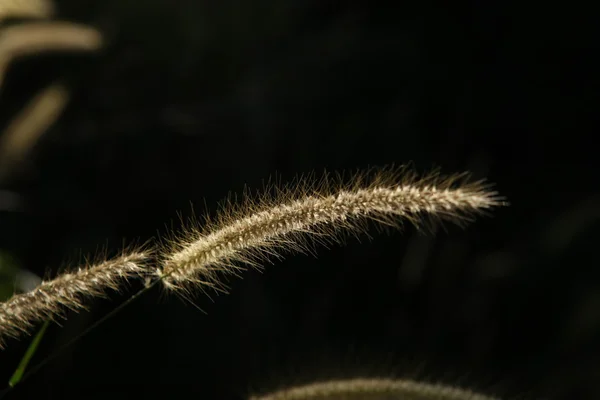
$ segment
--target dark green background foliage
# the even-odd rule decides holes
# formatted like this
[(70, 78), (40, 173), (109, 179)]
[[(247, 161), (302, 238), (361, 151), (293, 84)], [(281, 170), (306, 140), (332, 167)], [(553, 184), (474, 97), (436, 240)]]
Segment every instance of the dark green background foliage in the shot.
[[(0, 249), (11, 254), (21, 266), (41, 275), (55, 274), (62, 265), (76, 265), (99, 250), (117, 251), (123, 243), (140, 242), (180, 227), (179, 217), (215, 211), (218, 200), (245, 187), (257, 188), (276, 171), (284, 182), (303, 172), (351, 169), (412, 161), (421, 172), (437, 166), (445, 172), (472, 170), (475, 178), (488, 177), (513, 204), (462, 230), (451, 225), (433, 235), (419, 235), (411, 228), (390, 234), (373, 232), (374, 241), (349, 239), (346, 247), (318, 248), (318, 257), (295, 255), (261, 273), (246, 272), (242, 280), (230, 279), (230, 295), (198, 294), (196, 308), (154, 289), (84, 338), (12, 393), (13, 398), (104, 397), (113, 393), (158, 394), (171, 398), (236, 399), (251, 389), (266, 389), (280, 383), (363, 373), (437, 378), (506, 396), (520, 394), (561, 399), (592, 399), (600, 397), (600, 274), (595, 247), (600, 237), (597, 148), (592, 142), (593, 118), (597, 113), (597, 65), (591, 63), (598, 49), (591, 12), (564, 5), (536, 7), (517, 2), (408, 2), (390, 8), (374, 2), (295, 1), (75, 0), (58, 2), (60, 18), (98, 26), (108, 40), (104, 51), (94, 55), (45, 55), (14, 63), (0, 96), (3, 127), (34, 93), (59, 78), (73, 91), (70, 105), (31, 154), (27, 164), (4, 182), (1, 193), (19, 196), (18, 208), (0, 209)], [(134, 284), (131, 291), (95, 302), (91, 312), (70, 316), (62, 327), (50, 326), (35, 363), (113, 308), (142, 285)], [(12, 341), (2, 356), (0, 379), (7, 380), (29, 341)]]

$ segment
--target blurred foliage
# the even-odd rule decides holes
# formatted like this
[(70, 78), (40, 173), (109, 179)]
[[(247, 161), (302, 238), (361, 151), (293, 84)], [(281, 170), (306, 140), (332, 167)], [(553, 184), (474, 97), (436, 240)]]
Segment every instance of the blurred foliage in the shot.
[(4, 251), (0, 251), (0, 300), (4, 301), (12, 296), (15, 291), (15, 284), (19, 269), (15, 260), (8, 252)]

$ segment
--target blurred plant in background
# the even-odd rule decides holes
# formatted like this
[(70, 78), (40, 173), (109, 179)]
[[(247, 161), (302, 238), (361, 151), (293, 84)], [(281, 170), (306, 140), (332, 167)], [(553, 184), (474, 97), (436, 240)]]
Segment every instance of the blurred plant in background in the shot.
[(0, 250), (0, 301), (4, 301), (11, 297), (14, 293), (18, 293), (30, 291), (41, 283), (41, 278), (33, 273), (19, 267), (17, 260), (7, 252)]
[[(92, 387), (99, 398), (129, 386), (152, 395), (233, 398), (256, 382), (267, 381), (258, 393), (301, 375), (308, 382), (349, 369), (346, 354), (358, 354), (357, 374), (380, 375), (390, 370), (422, 380), (432, 378), (500, 394), (541, 393), (557, 399), (598, 399), (600, 333), (596, 244), (599, 239), (596, 147), (590, 145), (596, 130), (597, 66), (589, 56), (597, 53), (594, 14), (568, 5), (506, 3), (400, 3), (387, 7), (368, 2), (286, 1), (260, 0), (256, 2), (173, 0), (114, 0), (99, 1), (58, 0), (51, 17), (4, 18), (3, 28), (35, 22), (73, 21), (103, 32), (103, 50), (88, 57), (53, 52), (12, 60), (0, 92), (0, 118), (4, 132), (39, 94), (59, 83), (70, 101), (38, 131), (14, 149), (25, 148), (0, 186), (0, 246), (16, 258), (19, 266), (40, 276), (57, 274), (59, 265), (78, 265), (101, 246), (115, 254), (124, 243), (156, 236), (156, 226), (197, 214), (189, 205), (206, 199), (207, 211), (230, 191), (240, 192), (243, 186), (260, 187), (261, 179), (277, 170), (284, 181), (302, 171), (345, 170), (414, 160), (418, 171), (441, 165), (444, 171), (469, 170), (498, 184), (513, 206), (499, 218), (478, 223), (465, 231), (425, 238), (408, 229), (405, 235), (384, 236), (373, 242), (320, 253), (318, 259), (296, 257), (262, 275), (247, 273), (226, 298), (195, 300), (208, 316), (151, 293), (52, 363), (31, 385), (61, 395)], [(42, 358), (114, 307), (118, 296), (108, 302), (99, 301), (90, 313), (82, 313), (60, 329), (49, 328), (38, 354)], [(18, 345), (1, 355), (9, 376), (25, 350)], [(173, 230), (165, 225), (159, 236)]]

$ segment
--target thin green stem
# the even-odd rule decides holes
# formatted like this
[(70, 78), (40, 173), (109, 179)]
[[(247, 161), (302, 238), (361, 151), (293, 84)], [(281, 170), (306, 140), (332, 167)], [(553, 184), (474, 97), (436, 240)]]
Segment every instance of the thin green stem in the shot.
[(26, 368), (37, 349), (51, 321), (47, 320), (44, 323), (32, 341), (20, 362), (17, 368), (10, 379), (8, 383), (10, 387), (13, 387), (20, 382), (24, 374)]
[[(61, 354), (65, 350), (88, 334), (94, 329), (116, 314), (125, 307), (158, 284), (162, 280), (158, 279), (136, 293), (114, 309), (101, 318), (96, 321), (75, 337), (60, 347), (55, 351), (30, 369), (27, 373), (23, 373), (25, 368), (21, 372), (18, 380), (12, 384), (10, 382), (9, 385), (4, 391), (0, 392), (0, 399), (4, 398), (5, 395), (18, 384), (23, 382)], [(27, 363), (23, 366), (26, 367)], [(48, 320), (45, 324), (48, 324)], [(12, 383), (13, 378), (11, 378)]]

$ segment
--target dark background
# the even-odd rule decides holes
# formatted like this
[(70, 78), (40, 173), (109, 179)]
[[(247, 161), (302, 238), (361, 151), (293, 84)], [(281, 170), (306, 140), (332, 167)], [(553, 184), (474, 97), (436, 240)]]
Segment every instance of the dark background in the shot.
[[(475, 178), (487, 177), (512, 204), (464, 229), (449, 225), (432, 236), (412, 230), (381, 234), (318, 251), (318, 256), (292, 255), (261, 273), (252, 271), (229, 281), (230, 295), (197, 296), (196, 305), (207, 313), (156, 289), (147, 293), (69, 348), (5, 398), (96, 398), (157, 395), (168, 398), (242, 399), (247, 393), (318, 378), (364, 375), (386, 375), (433, 380), (462, 385), (507, 398), (600, 399), (600, 273), (596, 247), (600, 235), (597, 148), (594, 137), (598, 95), (594, 12), (570, 4), (534, 6), (518, 2), (407, 2), (391, 7), (378, 2), (130, 0), (90, 1), (58, 1), (58, 18), (89, 24), (103, 31), (107, 44), (97, 55), (43, 55), (13, 63), (0, 97), (3, 126), (39, 90), (58, 79), (68, 84), (72, 97), (69, 106), (28, 157), (28, 162), (0, 187), (20, 199), (17, 209), (0, 210), (0, 248), (35, 274), (54, 276), (60, 267), (77, 265), (104, 248), (112, 255), (126, 243), (140, 243), (178, 229), (181, 217), (214, 212), (220, 199), (247, 186), (255, 189), (276, 172), (285, 182), (300, 174), (412, 162), (419, 172), (438, 167), (446, 173), (470, 170)], [(94, 303), (90, 313), (70, 314), (65, 322), (51, 326), (33, 363), (40, 361), (141, 287), (135, 283), (131, 290)], [(0, 380), (7, 381), (29, 341), (12, 341), (0, 357)]]

